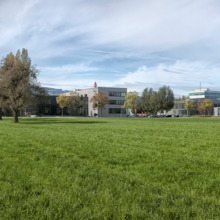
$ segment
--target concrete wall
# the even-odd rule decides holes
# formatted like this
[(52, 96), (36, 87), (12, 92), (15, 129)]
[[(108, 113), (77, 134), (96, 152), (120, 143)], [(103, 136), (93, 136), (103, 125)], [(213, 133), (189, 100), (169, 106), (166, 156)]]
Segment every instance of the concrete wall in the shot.
[[(125, 100), (125, 97), (113, 96), (109, 96), (109, 92), (120, 92), (127, 93), (127, 88), (119, 88), (103, 87), (98, 87), (98, 92), (100, 92), (105, 93), (108, 99), (111, 100)], [(122, 107), (123, 105), (108, 104), (104, 107), (106, 108), (102, 110), (102, 117), (127, 117), (127, 114), (109, 114), (109, 110), (110, 108), (115, 109), (113, 108), (118, 108), (122, 109)], [(101, 117), (101, 111), (99, 108), (98, 117)]]

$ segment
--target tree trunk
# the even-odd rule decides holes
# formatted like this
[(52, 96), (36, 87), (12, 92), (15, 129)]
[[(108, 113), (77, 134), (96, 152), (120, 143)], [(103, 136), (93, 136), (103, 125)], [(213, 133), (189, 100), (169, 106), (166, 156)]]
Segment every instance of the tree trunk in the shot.
[(62, 118), (63, 116), (63, 108), (62, 110)]
[(0, 107), (0, 120), (2, 120), (2, 109)]
[(188, 117), (190, 117), (190, 109), (188, 109)]
[(16, 111), (18, 110), (14, 111), (14, 123), (18, 123), (18, 111)]

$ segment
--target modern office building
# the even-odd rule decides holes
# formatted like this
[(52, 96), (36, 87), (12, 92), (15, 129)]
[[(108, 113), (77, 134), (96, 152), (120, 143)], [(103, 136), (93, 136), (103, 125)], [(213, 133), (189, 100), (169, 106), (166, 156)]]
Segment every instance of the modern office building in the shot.
[[(208, 89), (197, 89), (193, 91), (189, 92), (189, 99), (193, 101), (195, 104), (195, 108), (191, 109), (191, 115), (199, 115), (196, 105), (199, 100), (203, 100), (208, 99), (212, 100), (214, 107), (211, 112), (211, 115), (218, 116), (220, 116), (220, 91), (212, 91), (207, 88)], [(184, 107), (185, 101), (183, 100), (181, 101), (176, 101), (174, 102), (174, 106), (171, 110), (166, 113), (168, 114), (179, 114), (188, 115), (188, 110)]]
[[(193, 91), (189, 92), (189, 96), (190, 100), (194, 101), (195, 103), (195, 104), (200, 100), (210, 99), (213, 103), (214, 104), (214, 108), (211, 111), (211, 115), (218, 116), (218, 112), (217, 107), (220, 107), (220, 91), (212, 91), (207, 88), (205, 89), (197, 89)], [(194, 109), (195, 113), (197, 112), (197, 115), (198, 113), (199, 112)]]
[[(92, 88), (75, 90), (74, 92), (77, 92), (80, 96), (88, 99), (88, 115), (86, 116), (94, 117), (92, 116), (105, 117), (127, 117), (126, 111), (123, 107), (125, 100), (125, 96), (127, 92), (127, 88), (122, 88), (102, 87), (97, 87), (97, 83), (94, 83), (94, 87)], [(106, 105), (101, 114), (101, 109), (93, 109), (92, 105), (94, 104), (89, 100), (96, 94), (100, 92), (104, 93), (110, 101), (110, 103)], [(67, 92), (69, 93), (64, 93), (64, 95), (69, 96), (71, 92)]]
[(191, 92), (189, 92), (189, 96), (190, 100), (195, 101), (193, 102), (198, 102), (200, 100), (209, 99), (213, 101), (215, 107), (220, 107), (220, 91), (212, 91), (207, 88), (208, 89), (197, 89)]

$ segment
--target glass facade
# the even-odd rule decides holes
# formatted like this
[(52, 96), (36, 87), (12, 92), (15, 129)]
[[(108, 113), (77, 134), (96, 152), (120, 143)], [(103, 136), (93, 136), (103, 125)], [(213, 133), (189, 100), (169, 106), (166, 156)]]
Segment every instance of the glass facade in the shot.
[(205, 92), (198, 92), (194, 93), (189, 93), (189, 96), (204, 95), (205, 95)]
[(124, 105), (125, 100), (110, 100), (109, 104), (114, 105)]
[(198, 95), (198, 96), (202, 94), (196, 93), (189, 93), (189, 96), (193, 98), (190, 98), (190, 100), (194, 101), (196, 103), (201, 99), (201, 100), (208, 99), (212, 100), (214, 104), (214, 107), (220, 107), (220, 92), (206, 91), (201, 95), (204, 95), (204, 98), (199, 98), (199, 96), (197, 99), (196, 95)]
[(195, 100), (200, 98), (198, 97), (199, 98), (195, 97), (198, 96), (203, 95), (205, 99), (209, 99), (213, 101), (220, 101), (220, 92), (211, 91), (207, 90), (208, 91), (200, 92), (193, 92), (189, 93), (189, 95), (190, 97), (195, 96), (191, 99)]
[[(25, 114), (28, 115), (32, 115), (32, 114), (41, 116), (42, 115), (61, 115), (62, 110), (60, 109), (58, 103), (57, 105), (56, 98), (58, 96), (47, 96), (42, 102), (35, 106), (33, 105), (29, 105), (25, 110)], [(71, 109), (67, 108), (64, 108), (63, 111), (64, 116), (88, 116), (88, 97), (81, 97), (81, 98), (83, 101), (83, 105), (76, 110)]]
[(185, 101), (174, 101), (174, 105), (172, 109), (171, 110), (167, 112), (167, 114), (176, 115), (187, 115), (188, 113), (188, 112), (184, 105), (185, 105)]
[(208, 99), (210, 99), (214, 101), (220, 101), (220, 93), (210, 92), (206, 92), (205, 94), (205, 98)]
[(121, 97), (125, 97), (126, 93), (124, 92), (119, 92), (109, 91), (109, 96)]
[(122, 108), (109, 108), (109, 114), (126, 114), (126, 110)]

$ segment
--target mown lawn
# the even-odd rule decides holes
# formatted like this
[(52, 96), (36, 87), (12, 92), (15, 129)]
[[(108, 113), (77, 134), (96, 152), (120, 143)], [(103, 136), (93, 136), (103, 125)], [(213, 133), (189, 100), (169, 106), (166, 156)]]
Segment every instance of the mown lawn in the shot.
[(220, 118), (163, 118), (159, 119), (137, 118), (116, 119), (96, 118), (21, 118), (19, 124), (14, 124), (12, 118), (5, 119), (0, 122), (0, 219), (220, 219)]

